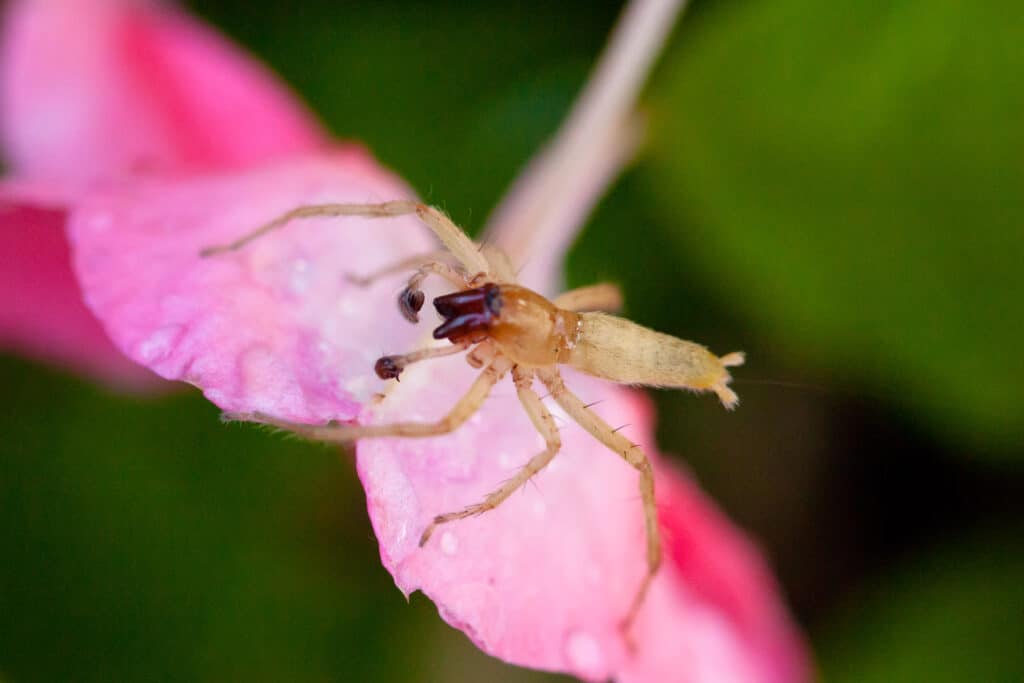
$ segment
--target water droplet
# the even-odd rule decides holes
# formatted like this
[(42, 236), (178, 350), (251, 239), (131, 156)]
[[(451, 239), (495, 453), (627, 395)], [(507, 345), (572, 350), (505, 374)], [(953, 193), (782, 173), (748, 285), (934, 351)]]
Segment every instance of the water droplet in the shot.
[(458, 549), (458, 538), (451, 531), (444, 531), (440, 539), (440, 548), (445, 555), (451, 556), (455, 555)]
[(537, 497), (532, 506), (532, 510), (534, 515), (537, 519), (542, 519), (546, 516), (547, 505), (545, 501)]
[(606, 663), (600, 646), (595, 637), (584, 631), (572, 631), (565, 642), (565, 653), (573, 672), (579, 674), (583, 677), (599, 679), (605, 677)]
[(303, 294), (308, 290), (311, 282), (311, 271), (309, 262), (305, 259), (299, 258), (294, 261), (291, 265), (291, 271), (289, 281), (291, 291), (295, 294)]

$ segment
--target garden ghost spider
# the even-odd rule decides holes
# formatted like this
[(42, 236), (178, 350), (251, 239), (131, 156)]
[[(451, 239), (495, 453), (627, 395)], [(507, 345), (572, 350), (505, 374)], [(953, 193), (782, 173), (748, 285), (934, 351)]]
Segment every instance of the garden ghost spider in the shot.
[(386, 217), (416, 214), (435, 234), (460, 266), (449, 265), (436, 254), (405, 261), (356, 281), (363, 285), (385, 274), (413, 267), (417, 268), (398, 297), (401, 314), (415, 323), (426, 298), (419, 286), (431, 274), (447, 280), (457, 291), (434, 299), (433, 305), (445, 321), (432, 332), (435, 339), (448, 339), (452, 345), (381, 357), (374, 367), (381, 379), (397, 378), (410, 363), (467, 351), (467, 360), (482, 371), (469, 390), (442, 419), (432, 423), (409, 422), (369, 425), (336, 424), (314, 425), (292, 423), (261, 414), (227, 414), (226, 418), (270, 424), (318, 441), (351, 442), (363, 438), (436, 436), (454, 431), (481, 407), (492, 388), (510, 372), (521, 404), (547, 446), (513, 476), (479, 502), (458, 510), (437, 515), (422, 533), (419, 544), (424, 547), (438, 526), (493, 510), (550, 463), (562, 445), (553, 417), (531, 385), (536, 378), (545, 385), (554, 401), (583, 428), (638, 471), (645, 520), (647, 569), (621, 625), (627, 636), (662, 560), (651, 462), (639, 447), (617, 432), (565, 386), (557, 367), (562, 364), (616, 383), (714, 391), (728, 410), (737, 405), (739, 397), (727, 386), (731, 379), (727, 367), (742, 365), (745, 355), (735, 351), (719, 358), (703, 346), (663, 334), (601, 311), (618, 309), (622, 300), (615, 285), (603, 284), (571, 290), (551, 300), (518, 284), (507, 257), (496, 249), (478, 246), (440, 210), (414, 201), (402, 200), (375, 204), (327, 204), (298, 207), (229, 244), (202, 250), (203, 257), (235, 250), (299, 218), (351, 216)]

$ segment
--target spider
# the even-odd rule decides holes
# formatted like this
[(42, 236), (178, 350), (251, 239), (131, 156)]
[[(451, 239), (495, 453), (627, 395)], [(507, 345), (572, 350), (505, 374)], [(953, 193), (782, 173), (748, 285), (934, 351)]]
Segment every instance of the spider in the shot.
[[(457, 291), (432, 300), (444, 322), (432, 332), (435, 339), (449, 339), (451, 346), (430, 347), (404, 354), (384, 356), (375, 363), (375, 372), (383, 379), (398, 378), (406, 365), (466, 351), (468, 363), (482, 370), (468, 391), (441, 420), (431, 423), (407, 422), (367, 425), (341, 424), (310, 425), (288, 422), (261, 413), (225, 414), (226, 419), (258, 422), (288, 430), (315, 441), (345, 442), (380, 437), (427, 437), (449, 433), (458, 428), (481, 407), (492, 388), (510, 373), (520, 402), (547, 447), (530, 459), (516, 474), (477, 503), (436, 516), (419, 537), (421, 548), (439, 526), (494, 509), (553, 461), (562, 444), (552, 416), (532, 386), (535, 379), (545, 385), (552, 399), (578, 424), (638, 471), (645, 524), (647, 570), (621, 623), (627, 635), (661, 563), (662, 552), (657, 521), (652, 465), (643, 451), (598, 416), (564, 384), (558, 365), (567, 365), (594, 376), (619, 383), (713, 391), (727, 409), (735, 408), (739, 397), (727, 386), (731, 379), (727, 368), (744, 363), (742, 351), (718, 357), (701, 345), (663, 334), (605, 312), (619, 309), (622, 300), (617, 286), (605, 283), (571, 290), (551, 300), (518, 284), (508, 258), (496, 248), (477, 245), (439, 209), (414, 201), (402, 200), (371, 204), (324, 204), (299, 207), (225, 245), (203, 249), (203, 257), (233, 251), (300, 218), (344, 216), (387, 217), (414, 214), (433, 231), (447, 251), (406, 260), (364, 278), (352, 278), (362, 286), (386, 274), (416, 268), (398, 298), (401, 314), (414, 323), (426, 299), (419, 285), (431, 274), (449, 282)], [(447, 252), (458, 262), (458, 267), (441, 260)]]

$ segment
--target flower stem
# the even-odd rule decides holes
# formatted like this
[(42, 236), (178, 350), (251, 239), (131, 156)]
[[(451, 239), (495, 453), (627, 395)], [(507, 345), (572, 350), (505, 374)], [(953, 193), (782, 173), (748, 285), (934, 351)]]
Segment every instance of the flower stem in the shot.
[(524, 266), (521, 281), (549, 295), (560, 285), (562, 263), (565, 254), (594, 204), (632, 156), (641, 138), (641, 121), (635, 110), (635, 101), (654, 60), (659, 53), (678, 14), (687, 0), (632, 0), (621, 16), (595, 69), (554, 139), (537, 153), (513, 184), (488, 221), (485, 239), (504, 249), (516, 265)]

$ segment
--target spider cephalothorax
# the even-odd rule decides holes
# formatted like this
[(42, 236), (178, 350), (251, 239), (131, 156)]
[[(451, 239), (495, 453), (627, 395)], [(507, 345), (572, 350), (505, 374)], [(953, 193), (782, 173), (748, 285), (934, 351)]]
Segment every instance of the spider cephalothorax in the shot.
[(575, 312), (560, 308), (538, 293), (518, 285), (489, 283), (480, 287), (457, 292), (434, 299), (434, 307), (446, 321), (434, 331), (433, 336), (438, 339), (447, 338), (453, 343), (474, 343), (489, 340), (507, 357), (518, 365), (526, 367), (541, 367), (567, 362), (576, 344), (582, 327), (580, 316)]

